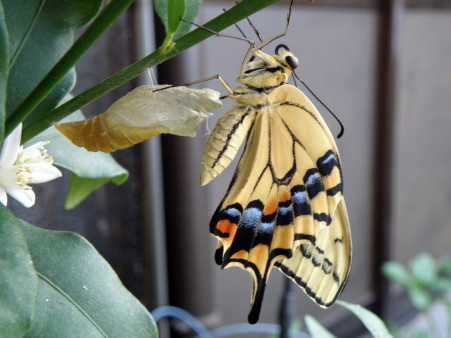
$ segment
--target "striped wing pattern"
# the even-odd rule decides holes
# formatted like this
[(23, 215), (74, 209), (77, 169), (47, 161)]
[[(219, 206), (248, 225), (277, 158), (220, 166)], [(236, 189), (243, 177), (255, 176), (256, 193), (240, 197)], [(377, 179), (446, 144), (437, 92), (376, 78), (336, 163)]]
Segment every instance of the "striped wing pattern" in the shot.
[[(245, 149), (227, 193), (213, 216), (210, 225), (210, 232), (219, 239), (215, 259), (223, 268), (238, 266), (250, 272), (253, 282), (249, 322), (254, 323), (258, 321), (266, 283), (273, 265), (279, 269), (301, 287), (315, 302), (324, 307), (331, 306), (341, 292), (348, 278), (351, 256), (351, 247), (349, 223), (342, 192), (342, 176), (337, 147), (329, 130), (318, 111), (304, 94), (293, 85), (285, 84), (268, 93), (268, 103), (257, 111), (248, 115), (251, 123)], [(233, 139), (232, 131), (238, 129), (237, 125), (224, 128), (228, 131), (218, 139), (214, 130), (209, 142), (211, 148), (223, 149), (227, 139)], [(208, 172), (208, 165), (202, 170)]]

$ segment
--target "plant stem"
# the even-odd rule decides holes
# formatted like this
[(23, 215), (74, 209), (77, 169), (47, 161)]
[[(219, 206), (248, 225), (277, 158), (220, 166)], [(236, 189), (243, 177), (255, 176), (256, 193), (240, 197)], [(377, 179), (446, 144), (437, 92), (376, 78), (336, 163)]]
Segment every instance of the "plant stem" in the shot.
[(112, 0), (110, 2), (80, 37), (29, 95), (11, 115), (6, 122), (6, 133), (9, 134), (20, 122), (24, 121), (62, 79), (65, 75), (76, 63), (105, 31), (115, 22), (117, 18), (123, 11), (127, 9), (134, 0)]
[[(51, 111), (46, 117), (32, 124), (24, 129), (22, 137), (24, 143), (50, 126), (60, 120), (94, 100), (136, 77), (149, 68), (153, 67), (179, 54), (189, 48), (208, 38), (212, 33), (208, 32), (201, 28), (198, 28), (174, 41), (174, 45), (165, 52), (160, 48), (148, 56), (117, 73), (95, 86), (89, 89), (67, 102)], [(226, 12), (220, 15), (206, 24), (204, 26), (216, 32), (219, 32), (233, 24), (272, 4), (280, 0), (245, 0)]]

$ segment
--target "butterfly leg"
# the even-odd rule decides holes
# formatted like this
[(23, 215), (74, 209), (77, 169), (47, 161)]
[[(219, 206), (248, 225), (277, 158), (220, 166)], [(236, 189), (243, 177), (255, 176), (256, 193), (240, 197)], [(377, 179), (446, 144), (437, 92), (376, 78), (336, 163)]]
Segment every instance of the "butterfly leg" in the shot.
[(188, 86), (195, 84), (206, 82), (211, 80), (216, 79), (221, 83), (228, 92), (229, 95), (233, 94), (233, 90), (231, 88), (223, 78), (219, 75), (216, 75), (209, 77), (199, 80), (183, 84), (173, 85), (169, 85), (165, 87), (154, 90), (154, 92), (155, 92), (175, 87)]

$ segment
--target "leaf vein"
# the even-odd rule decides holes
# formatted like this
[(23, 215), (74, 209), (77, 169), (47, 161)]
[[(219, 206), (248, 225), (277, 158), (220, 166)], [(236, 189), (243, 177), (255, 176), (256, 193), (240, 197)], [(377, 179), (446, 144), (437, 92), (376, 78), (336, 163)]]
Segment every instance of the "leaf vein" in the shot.
[(73, 299), (65, 292), (47, 277), (41, 273), (37, 272), (38, 277), (45, 282), (50, 286), (53, 288), (70, 302), (77, 310), (91, 322), (104, 337), (109, 337), (95, 321), (81, 306), (77, 304), (75, 300)]

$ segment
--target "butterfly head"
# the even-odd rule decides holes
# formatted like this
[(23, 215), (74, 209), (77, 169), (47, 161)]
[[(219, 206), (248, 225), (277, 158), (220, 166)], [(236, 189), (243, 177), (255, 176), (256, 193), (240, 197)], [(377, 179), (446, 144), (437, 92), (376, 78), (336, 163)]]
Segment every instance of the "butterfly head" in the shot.
[(292, 53), (291, 53), (289, 49), (286, 45), (282, 44), (280, 44), (276, 47), (275, 51), (276, 55), (273, 56), (278, 62), (286, 68), (292, 71), (298, 67), (299, 61), (297, 57)]
[(246, 85), (250, 88), (258, 90), (263, 89), (266, 91), (269, 89), (275, 88), (287, 82), (289, 77), (293, 71), (298, 65), (299, 61), (289, 49), (286, 45), (280, 44), (275, 48), (275, 55), (270, 55), (265, 53), (259, 49), (253, 49), (248, 62), (243, 64), (241, 74), (237, 80), (239, 82)]

